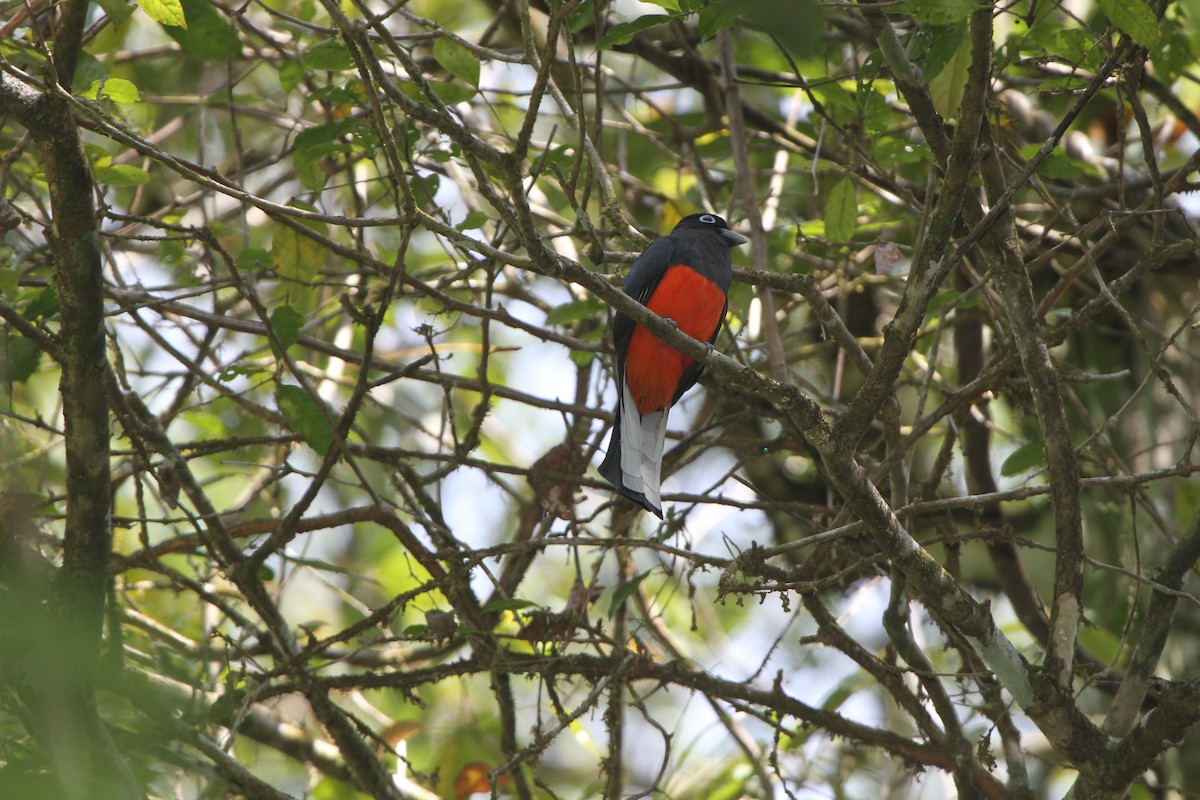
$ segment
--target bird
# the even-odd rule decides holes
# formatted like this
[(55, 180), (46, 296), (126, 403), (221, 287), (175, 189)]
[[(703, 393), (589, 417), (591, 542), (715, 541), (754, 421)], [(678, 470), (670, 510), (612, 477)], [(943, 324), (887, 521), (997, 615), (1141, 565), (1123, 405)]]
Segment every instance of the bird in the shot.
[[(704, 367), (660, 340), (654, 334), (618, 311), (613, 318), (612, 333), (616, 357), (617, 408), (610, 442), (599, 472), (619, 493), (661, 518), (661, 467), (668, 411), (699, 378)], [(682, 218), (669, 234), (658, 238), (634, 261), (623, 283), (623, 291), (693, 338), (713, 344), (727, 311), (727, 295), (732, 279), (732, 248), (749, 240), (729, 227), (722, 217), (709, 213), (697, 213)]]

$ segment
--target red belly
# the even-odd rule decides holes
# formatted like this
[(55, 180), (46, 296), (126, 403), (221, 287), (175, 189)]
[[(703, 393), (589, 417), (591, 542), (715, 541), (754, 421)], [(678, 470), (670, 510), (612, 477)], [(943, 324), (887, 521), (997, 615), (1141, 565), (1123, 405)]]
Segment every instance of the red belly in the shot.
[[(677, 265), (669, 268), (646, 306), (663, 317), (673, 320), (680, 330), (701, 341), (708, 341), (719, 326), (726, 301), (725, 293), (714, 283), (687, 266)], [(625, 361), (625, 379), (639, 413), (645, 415), (669, 407), (684, 372), (694, 361), (664, 343), (639, 324), (632, 335)]]

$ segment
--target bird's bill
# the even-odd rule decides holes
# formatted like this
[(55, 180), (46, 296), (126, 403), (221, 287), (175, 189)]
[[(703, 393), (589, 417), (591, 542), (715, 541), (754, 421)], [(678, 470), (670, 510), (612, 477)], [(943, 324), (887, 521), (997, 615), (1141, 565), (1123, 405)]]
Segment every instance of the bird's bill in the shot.
[(747, 243), (749, 240), (744, 236), (728, 228), (720, 230), (720, 235), (728, 240), (731, 247)]

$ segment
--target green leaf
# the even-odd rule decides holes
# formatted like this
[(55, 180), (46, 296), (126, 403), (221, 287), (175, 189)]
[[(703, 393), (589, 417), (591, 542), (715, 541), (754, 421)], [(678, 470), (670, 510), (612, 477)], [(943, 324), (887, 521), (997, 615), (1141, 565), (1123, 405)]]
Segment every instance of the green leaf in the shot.
[(182, 0), (182, 9), (188, 23), (180, 27), (165, 27), (165, 32), (187, 52), (208, 60), (223, 61), (233, 58), (241, 51), (240, 41), (235, 30), (208, 0)]
[[(73, 87), (81, 87), (90, 86), (93, 82), (102, 80), (108, 76), (110, 70), (103, 62), (85, 50), (80, 50), (78, 56), (76, 70), (73, 81)], [(115, 23), (113, 27), (119, 27)]]
[(429, 81), (430, 87), (443, 103), (450, 105), (467, 102), (477, 94), (477, 89), (463, 84), (439, 81)]
[(450, 73), (474, 87), (478, 88), (480, 77), (480, 62), (474, 53), (457, 41), (447, 38), (440, 38), (435, 41), (433, 48), (433, 54), (436, 61)]
[(925, 54), (923, 70), (923, 76), (927, 84), (940, 74), (958, 51), (967, 34), (968, 25), (965, 19), (954, 25), (934, 26), (928, 31), (931, 39), (928, 49)]
[(736, 20), (741, 10), (736, 2), (713, 2), (704, 7), (698, 15), (698, 32), (702, 40), (706, 41), (712, 38), (721, 30), (732, 26)]
[[(290, 306), (285, 305), (275, 309), (272, 313), (270, 319), (271, 326), (284, 349), (288, 349), (298, 341), (300, 331), (306, 322), (306, 318)], [(275, 345), (272, 341), (272, 348), (274, 351)], [(277, 357), (281, 357), (281, 353), (276, 353)]]
[(108, 166), (98, 167), (93, 170), (95, 180), (100, 184), (112, 186), (134, 186), (148, 184), (151, 176), (143, 169), (130, 165), (110, 165)]
[(1142, 47), (1153, 48), (1157, 43), (1159, 38), (1157, 20), (1151, 8), (1141, 0), (1097, 0), (1097, 4), (1113, 25), (1127, 34)]
[(308, 567), (317, 570), (343, 575), (354, 574), (351, 569), (346, 566), (318, 558), (306, 557), (300, 557), (289, 555), (286, 550), (279, 553), (280, 556), (290, 563), (300, 566)]
[(597, 43), (597, 49), (604, 50), (619, 45), (627, 44), (640, 31), (663, 24), (671, 19), (670, 15), (654, 14), (643, 16), (630, 22), (620, 23), (609, 28)]
[(0, 267), (0, 297), (13, 297), (16, 293), (19, 287), (19, 282), (21, 273), (19, 269), (14, 267)]
[(1083, 171), (1077, 163), (1064, 153), (1056, 152), (1051, 152), (1039, 165), (1036, 171), (1040, 176), (1049, 179), (1060, 179), (1067, 180), (1077, 178), (1082, 175)]
[(310, 127), (299, 132), (295, 138), (295, 149), (299, 151), (308, 150), (317, 146), (330, 143), (359, 126), (359, 121), (349, 118), (342, 119)]
[(306, 392), (300, 387), (291, 385), (281, 385), (277, 393), (277, 402), (279, 411), (288, 427), (316, 452), (323, 457), (332, 445), (334, 437), (320, 405)]
[[(314, 278), (325, 265), (326, 251), (320, 243), (289, 226), (278, 224), (274, 229), (271, 252), (271, 266), (286, 281), (289, 293), (289, 303), (301, 313), (307, 313), (315, 308), (319, 293), (314, 284)], [(314, 222), (302, 222), (304, 226), (320, 234), (324, 229), (324, 225)], [(311, 210), (311, 206), (293, 201), (294, 206)]]
[(968, 72), (972, 59), (969, 38), (964, 36), (937, 76), (928, 82), (930, 96), (935, 108), (942, 117), (948, 120), (956, 117), (965, 90)]
[(876, 160), (893, 168), (904, 165), (922, 163), (928, 158), (927, 146), (898, 137), (882, 137), (875, 142), (872, 153)]
[(307, 237), (303, 236), (289, 226), (280, 225), (275, 228), (272, 244), (271, 256), (273, 269), (283, 276), (304, 282), (318, 271), (324, 262), (324, 252), (321, 246)]
[(293, 162), (305, 188), (315, 192), (325, 187), (328, 177), (325, 159), (332, 154), (344, 154), (353, 157), (375, 150), (378, 139), (374, 131), (357, 118), (346, 118), (306, 129), (297, 135), (292, 156)]
[(132, 104), (140, 102), (141, 98), (136, 85), (125, 79), (109, 77), (101, 80), (93, 81), (87, 90), (80, 95), (87, 99), (97, 100), (107, 98), (119, 104)]
[(18, 335), (6, 335), (0, 341), (0, 383), (22, 383), (28, 380), (37, 370), (41, 359), (42, 353), (35, 343)]
[(478, 210), (473, 210), (467, 214), (463, 221), (454, 226), (458, 231), (472, 230), (480, 228), (489, 221), (489, 217), (485, 212)]
[(909, 4), (914, 17), (924, 25), (949, 25), (967, 19), (978, 4), (973, 0), (912, 0)]
[(290, 92), (300, 85), (306, 73), (304, 64), (300, 60), (294, 59), (288, 59), (281, 64), (277, 72), (281, 87), (287, 92)]
[(259, 271), (273, 268), (272, 257), (272, 253), (260, 248), (246, 248), (240, 252), (236, 258), (236, 265), (240, 270)]
[(848, 699), (861, 691), (874, 689), (873, 680), (863, 672), (855, 672), (848, 675), (842, 680), (838, 684), (822, 703), (820, 708), (824, 711), (836, 711), (842, 707)]
[(253, 378), (257, 376), (263, 376), (267, 375), (269, 371), (263, 367), (249, 366), (240, 364), (236, 364), (228, 367), (216, 376), (219, 381), (228, 383), (240, 377)]
[(822, 34), (827, 28), (819, 2), (815, 0), (787, 0), (786, 5), (777, 0), (737, 0), (736, 4), (741, 14), (763, 30), (770, 32), (789, 53), (802, 58), (820, 58), (823, 51)]
[(46, 286), (26, 305), (22, 312), (23, 316), (30, 321), (36, 321), (40, 319), (50, 319), (57, 315), (60, 307), (55, 288), (51, 286)]
[(865, 87), (858, 92), (859, 103), (863, 121), (863, 129), (874, 139), (888, 130), (891, 120), (891, 111), (889, 102), (885, 95), (873, 88)]
[(1075, 74), (1048, 79), (1039, 83), (1037, 87), (1038, 92), (1048, 96), (1072, 94), (1085, 88), (1088, 82)]
[(1153, 791), (1146, 786), (1139, 783), (1134, 783), (1129, 789), (1129, 800), (1152, 800), (1156, 796)]
[(188, 24), (181, 1), (177, 0), (141, 0), (140, 7), (153, 19), (162, 25), (187, 28)]
[(531, 601), (519, 598), (511, 598), (507, 599), (500, 599), (488, 603), (481, 609), (486, 613), (499, 613), (505, 611), (515, 611), (537, 605), (537, 604)]
[(1001, 466), (1001, 474), (1007, 478), (1045, 464), (1045, 452), (1043, 443), (1038, 441), (1027, 443), (1019, 447), (1008, 456)]
[(595, 9), (593, 0), (583, 0), (568, 14), (568, 26), (572, 34), (577, 34), (593, 25), (595, 21)]
[(439, 81), (428, 81), (429, 85), (435, 95), (445, 104), (452, 105), (469, 101), (477, 94), (477, 89), (462, 83)]
[(1052, 46), (1047, 49), (1062, 57), (1073, 64), (1090, 69), (1097, 69), (1101, 64), (1104, 53), (1094, 36), (1089, 32), (1076, 28), (1065, 28), (1054, 32)]
[(827, 239), (833, 243), (844, 243), (852, 240), (857, 220), (857, 204), (855, 187), (850, 177), (844, 177), (834, 185), (826, 199), (825, 210), (825, 231)]
[(611, 619), (616, 613), (624, 602), (635, 592), (640, 584), (653, 572), (653, 568), (640, 574), (629, 581), (624, 582), (618, 585), (614, 590), (608, 612), (608, 615)]
[(569, 302), (553, 308), (546, 314), (546, 325), (564, 325), (594, 316), (604, 310), (605, 304), (597, 298), (589, 297), (584, 299)]
[(103, 10), (108, 19), (109, 25), (113, 28), (119, 28), (132, 14), (135, 8), (128, 3), (121, 0), (97, 0), (98, 4)]
[(1090, 652), (1107, 663), (1116, 665), (1117, 659), (1122, 651), (1122, 638), (1105, 629), (1089, 625), (1081, 627), (1078, 633), (1078, 642)]
[(945, 306), (955, 300), (962, 296), (958, 290), (950, 289), (944, 289), (934, 296), (927, 305), (922, 325), (928, 325), (930, 321), (937, 317)]
[[(470, 100), (478, 92), (475, 88), (464, 84), (441, 81), (429, 80), (428, 84), (433, 93), (444, 103), (451, 105)], [(398, 84), (399, 88), (407, 95), (421, 102), (428, 102), (421, 88), (413, 81), (403, 81)]]
[(413, 178), (410, 183), (416, 197), (422, 206), (434, 204), (434, 198), (440, 186), (441, 177), (436, 173), (432, 173), (426, 176)]
[(1170, 28), (1158, 47), (1153, 50), (1149, 55), (1161, 81), (1166, 84), (1171, 84), (1196, 60), (1191, 51), (1191, 47), (1187, 36), (1176, 28)]
[[(1074, 179), (1085, 173), (1090, 167), (1084, 163), (1074, 160), (1062, 152), (1053, 151), (1038, 165), (1037, 174), (1045, 179)], [(1020, 151), (1022, 157), (1028, 160), (1033, 159), (1040, 149), (1040, 145), (1034, 143), (1023, 146)]]
[(831, 82), (814, 90), (814, 94), (821, 100), (825, 110), (837, 123), (845, 125), (857, 123), (860, 112), (858, 100), (852, 92), (839, 83)]
[(309, 50), (302, 57), (303, 64), (310, 69), (326, 71), (343, 71), (353, 69), (355, 65), (351, 55), (341, 42), (336, 39), (327, 39)]

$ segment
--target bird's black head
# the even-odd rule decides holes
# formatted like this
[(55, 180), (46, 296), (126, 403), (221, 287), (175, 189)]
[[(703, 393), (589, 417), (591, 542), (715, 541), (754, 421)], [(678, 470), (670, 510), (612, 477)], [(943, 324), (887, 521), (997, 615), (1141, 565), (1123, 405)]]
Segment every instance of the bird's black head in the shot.
[(700, 213), (684, 217), (675, 227), (671, 233), (675, 234), (687, 231), (711, 231), (719, 234), (730, 248), (748, 242), (745, 237), (729, 228), (726, 222), (722, 217), (708, 213)]

